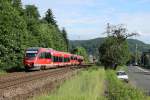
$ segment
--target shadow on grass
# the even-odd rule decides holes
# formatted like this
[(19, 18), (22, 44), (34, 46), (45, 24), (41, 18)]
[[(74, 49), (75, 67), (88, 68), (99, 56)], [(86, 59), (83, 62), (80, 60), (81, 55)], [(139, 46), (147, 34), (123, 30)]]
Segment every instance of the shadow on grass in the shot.
[(3, 69), (8, 73), (21, 72), (25, 72), (25, 69), (22, 67), (11, 67), (13, 68)]

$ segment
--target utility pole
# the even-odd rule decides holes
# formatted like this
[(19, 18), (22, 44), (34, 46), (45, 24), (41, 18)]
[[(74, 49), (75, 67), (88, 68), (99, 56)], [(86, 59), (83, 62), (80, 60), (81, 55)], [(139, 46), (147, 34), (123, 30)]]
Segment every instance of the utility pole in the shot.
[(137, 64), (138, 60), (137, 62), (138, 58), (138, 52), (137, 48), (138, 50), (138, 45), (136, 43), (136, 49), (135, 53), (136, 53), (135, 58), (135, 62), (136, 66)]
[(111, 35), (110, 34), (110, 23), (107, 23), (107, 30), (106, 28), (107, 32), (107, 36)]

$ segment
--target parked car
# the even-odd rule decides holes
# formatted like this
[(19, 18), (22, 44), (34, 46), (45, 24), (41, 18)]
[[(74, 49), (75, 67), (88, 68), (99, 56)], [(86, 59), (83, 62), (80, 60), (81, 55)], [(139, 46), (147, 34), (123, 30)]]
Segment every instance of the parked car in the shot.
[(117, 71), (117, 78), (122, 80), (128, 83), (129, 79), (128, 80), (128, 76), (125, 71)]

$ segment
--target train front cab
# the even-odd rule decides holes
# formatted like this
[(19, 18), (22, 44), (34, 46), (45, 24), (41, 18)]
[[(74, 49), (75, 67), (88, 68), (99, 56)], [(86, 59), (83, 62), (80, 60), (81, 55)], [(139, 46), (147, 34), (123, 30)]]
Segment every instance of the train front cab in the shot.
[(26, 70), (30, 70), (34, 68), (34, 64), (36, 60), (37, 54), (38, 56), (39, 50), (41, 48), (28, 48), (25, 52), (24, 60), (23, 63), (24, 61), (24, 66)]
[(45, 69), (51, 67), (52, 67), (52, 62), (53, 64), (52, 59), (52, 54), (51, 56), (52, 50), (47, 49), (43, 48), (40, 48), (35, 51), (34, 49), (27, 49), (26, 52), (24, 60), (24, 65), (26, 70), (36, 70)]

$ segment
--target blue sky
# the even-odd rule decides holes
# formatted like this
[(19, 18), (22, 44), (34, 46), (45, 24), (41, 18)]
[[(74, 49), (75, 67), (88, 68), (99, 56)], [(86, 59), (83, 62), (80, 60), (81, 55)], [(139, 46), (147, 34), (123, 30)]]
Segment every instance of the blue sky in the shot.
[(141, 40), (147, 43), (150, 43), (150, 38), (149, 40), (150, 34), (150, 0), (22, 0), (23, 4), (23, 5), (32, 4), (36, 5), (42, 17), (44, 15), (48, 8), (52, 9), (56, 19), (60, 28), (65, 27), (68, 33), (68, 35), (69, 39), (76, 40), (85, 40), (94, 38), (99, 37), (104, 37), (104, 34), (102, 34), (105, 30), (106, 29), (106, 25), (109, 21), (110, 24), (125, 24), (131, 33), (132, 32), (136, 32), (140, 33), (140, 36), (134, 37), (132, 38)]

